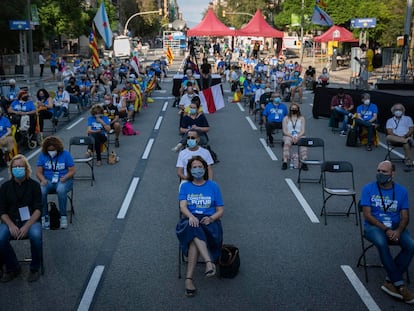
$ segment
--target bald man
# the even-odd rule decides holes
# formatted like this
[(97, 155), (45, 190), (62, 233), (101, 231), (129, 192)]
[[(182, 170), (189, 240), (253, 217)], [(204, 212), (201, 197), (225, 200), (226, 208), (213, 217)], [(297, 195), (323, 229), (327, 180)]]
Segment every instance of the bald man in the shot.
[[(384, 284), (380, 288), (391, 296), (402, 300), (408, 304), (414, 304), (414, 294), (408, 288), (404, 282), (403, 275), (406, 271), (412, 259), (414, 252), (414, 241), (409, 234), (407, 228), (409, 221), (409, 206), (408, 193), (406, 188), (394, 182), (395, 170), (395, 166), (389, 161), (384, 161), (379, 163), (377, 170), (376, 181), (368, 184), (363, 187), (361, 195), (361, 204), (365, 220), (364, 225), (364, 231), (365, 237), (375, 245), (378, 250), (381, 261), (387, 273)], [(393, 258), (389, 248), (389, 241), (400, 246), (401, 250), (397, 257)]]

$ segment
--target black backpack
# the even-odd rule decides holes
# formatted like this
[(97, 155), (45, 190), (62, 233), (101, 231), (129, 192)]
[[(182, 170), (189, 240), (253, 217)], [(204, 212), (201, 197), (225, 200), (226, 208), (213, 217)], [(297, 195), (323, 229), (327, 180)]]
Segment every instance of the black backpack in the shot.
[(55, 203), (56, 202), (50, 202), (48, 203), (49, 207), (49, 213), (50, 229), (53, 230), (60, 229), (60, 213)]

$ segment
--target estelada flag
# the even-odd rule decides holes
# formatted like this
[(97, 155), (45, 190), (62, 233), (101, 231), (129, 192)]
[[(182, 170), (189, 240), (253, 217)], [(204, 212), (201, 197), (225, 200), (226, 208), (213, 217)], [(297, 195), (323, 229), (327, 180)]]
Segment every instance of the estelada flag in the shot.
[(156, 84), (156, 78), (155, 73), (150, 79), (147, 85), (147, 87), (145, 91), (148, 93), (146, 94), (151, 94), (151, 93), (154, 88)]
[(172, 50), (170, 46), (167, 46), (166, 56), (167, 56), (169, 64), (171, 64), (174, 59), (174, 55)]
[(96, 33), (95, 28), (93, 23), (92, 26), (90, 33), (89, 40), (89, 48), (91, 49), (92, 55), (92, 68), (94, 69), (98, 67), (99, 65), (99, 58), (97, 44)]
[(221, 84), (217, 84), (207, 89), (202, 90), (199, 94), (201, 104), (203, 108), (203, 112), (206, 113), (213, 113), (220, 109), (224, 108), (225, 105), (222, 91)]

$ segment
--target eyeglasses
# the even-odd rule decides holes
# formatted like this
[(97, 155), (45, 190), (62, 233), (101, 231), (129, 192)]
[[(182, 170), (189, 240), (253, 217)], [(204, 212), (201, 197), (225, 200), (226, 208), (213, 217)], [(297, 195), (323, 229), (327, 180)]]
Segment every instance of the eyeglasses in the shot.
[(199, 137), (189, 136), (188, 135), (187, 140), (192, 139), (196, 139)]

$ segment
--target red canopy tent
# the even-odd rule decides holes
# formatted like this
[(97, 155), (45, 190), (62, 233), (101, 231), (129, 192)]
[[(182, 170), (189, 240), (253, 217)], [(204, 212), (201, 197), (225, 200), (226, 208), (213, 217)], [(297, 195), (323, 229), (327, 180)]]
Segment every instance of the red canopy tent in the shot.
[(247, 25), (236, 32), (238, 36), (253, 36), (257, 37), (276, 38), (283, 38), (284, 34), (283, 32), (276, 29), (270, 26), (265, 20), (260, 10), (257, 10), (255, 14)]
[(314, 37), (314, 42), (327, 42), (331, 41), (344, 42), (358, 42), (359, 40), (354, 38), (352, 32), (351, 32), (345, 28), (335, 25), (321, 35), (316, 37)]
[(192, 28), (187, 31), (187, 36), (219, 36), (217, 37), (226, 36), (235, 36), (235, 30), (233, 30), (224, 25), (215, 15), (213, 9), (209, 8), (207, 13), (203, 19), (199, 24)]

